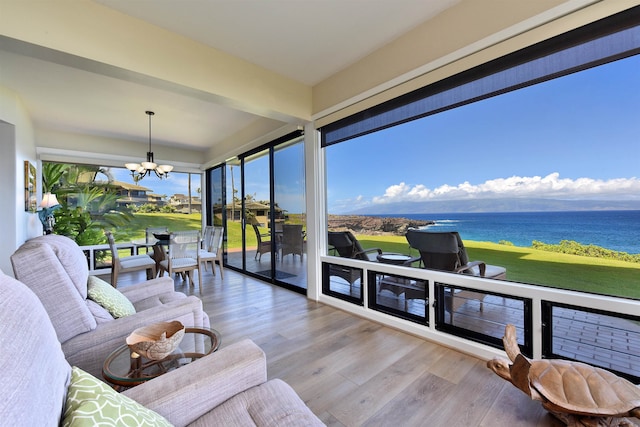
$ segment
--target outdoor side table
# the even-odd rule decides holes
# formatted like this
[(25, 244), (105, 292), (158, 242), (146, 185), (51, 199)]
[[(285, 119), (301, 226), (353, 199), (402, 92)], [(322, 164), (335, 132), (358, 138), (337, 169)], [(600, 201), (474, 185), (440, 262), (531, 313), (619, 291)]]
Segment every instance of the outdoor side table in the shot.
[(401, 254), (395, 253), (385, 253), (377, 255), (377, 260), (382, 263), (396, 265), (404, 265), (412, 261), (419, 260), (419, 258), (415, 258), (408, 255)]
[(214, 329), (196, 328), (185, 328), (185, 334), (179, 346), (168, 356), (160, 360), (149, 360), (132, 351), (126, 344), (121, 345), (110, 354), (105, 360), (102, 373), (106, 381), (119, 388), (129, 388), (140, 384), (193, 362), (216, 351), (221, 343), (220, 333)]
[[(408, 279), (404, 279), (391, 276), (383, 276), (378, 284), (378, 294), (385, 289), (390, 291), (397, 296), (405, 293), (405, 310), (407, 310), (407, 300), (417, 294), (421, 299), (425, 298), (425, 285), (420, 281)], [(385, 264), (410, 266), (414, 262), (420, 260), (420, 257), (413, 257), (409, 255), (394, 253), (385, 253), (377, 255), (378, 261)]]

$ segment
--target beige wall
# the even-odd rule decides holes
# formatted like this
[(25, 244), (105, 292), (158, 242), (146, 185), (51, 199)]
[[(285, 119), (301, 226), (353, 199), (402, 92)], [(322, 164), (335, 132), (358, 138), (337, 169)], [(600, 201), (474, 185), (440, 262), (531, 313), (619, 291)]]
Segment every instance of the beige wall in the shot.
[(560, 0), (530, 1), (465, 0), (363, 59), (357, 63), (313, 87), (313, 111), (317, 126), (323, 125), (486, 62), (589, 23), (640, 4), (637, 0), (616, 0), (612, 1), (584, 0), (568, 1)]
[[(93, 71), (108, 73), (115, 68), (184, 86), (188, 89), (206, 93), (220, 102), (262, 117), (214, 149), (203, 152), (154, 146), (156, 159), (170, 161), (184, 172), (221, 161), (276, 136), (293, 130), (301, 120), (317, 119), (316, 124), (327, 123), (518, 49), (639, 4), (639, 0), (512, 0), (465, 0), (312, 88), (193, 41), (127, 16), (89, 0), (3, 1), (0, 16), (0, 35), (106, 64), (105, 69)], [(7, 249), (19, 246), (25, 239), (41, 233), (40, 223), (35, 215), (23, 212), (22, 161), (26, 159), (35, 162), (37, 154), (48, 160), (98, 159), (106, 165), (119, 166), (134, 156), (142, 160), (140, 145), (120, 140), (34, 129), (18, 97), (8, 89), (0, 87), (0, 116), (2, 143), (3, 200), (15, 200), (15, 210), (1, 210), (0, 235), (8, 237), (0, 250), (0, 267), (6, 270), (8, 263)], [(309, 182), (320, 180), (318, 170), (308, 169)], [(314, 195), (308, 199), (318, 201), (312, 208), (322, 209), (322, 201)]]
[(10, 1), (2, 1), (2, 12), (0, 16), (0, 34), (40, 46), (106, 64), (104, 70), (96, 69), (92, 71), (108, 73), (107, 67), (113, 67), (181, 85), (187, 88), (209, 94), (220, 102), (240, 110), (285, 122), (302, 119), (309, 119), (311, 114), (311, 88), (300, 83), (230, 55), (116, 11), (91, 0), (29, 1)]
[[(141, 161), (145, 160), (146, 147), (137, 142), (86, 134), (80, 134), (41, 129), (37, 129), (35, 136), (38, 154), (42, 160), (85, 163), (92, 163), (115, 167), (124, 167), (124, 163), (132, 160)], [(157, 163), (171, 163), (177, 171), (186, 172), (197, 172), (204, 161), (206, 155), (205, 151), (190, 150), (183, 148), (153, 145), (154, 157)]]
[(293, 124), (286, 125), (281, 122), (263, 118), (257, 120), (247, 127), (221, 143), (210, 149), (207, 154), (208, 161), (203, 165), (203, 169), (213, 166), (239, 154), (245, 152), (274, 140), (295, 130), (298, 126)]
[[(28, 160), (36, 165), (36, 154), (33, 130), (32, 124), (17, 94), (0, 86), (0, 183), (0, 200), (3, 200), (4, 206), (0, 211), (0, 234), (2, 241), (0, 248), (0, 268), (6, 274), (13, 275), (9, 257), (17, 247), (29, 238), (42, 234), (42, 226), (36, 214), (25, 212), (24, 207), (24, 161)], [(38, 188), (38, 200), (40, 200), (41, 188)]]

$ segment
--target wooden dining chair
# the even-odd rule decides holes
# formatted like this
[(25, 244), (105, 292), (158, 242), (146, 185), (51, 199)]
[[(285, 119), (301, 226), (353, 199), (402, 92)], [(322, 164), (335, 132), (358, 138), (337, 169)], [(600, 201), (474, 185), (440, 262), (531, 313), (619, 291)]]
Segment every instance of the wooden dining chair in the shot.
[(160, 270), (158, 275), (163, 276), (166, 270), (170, 276), (175, 273), (186, 274), (190, 285), (194, 287), (194, 281), (193, 274), (194, 270), (198, 270), (199, 285), (202, 290), (202, 284), (198, 253), (200, 249), (200, 230), (190, 230), (170, 233), (169, 245), (167, 258), (159, 262)]
[(203, 266), (205, 271), (207, 270), (207, 263), (210, 262), (212, 266), (212, 272), (215, 277), (215, 265), (217, 262), (219, 266), (221, 279), (224, 279), (222, 252), (223, 235), (224, 229), (223, 227), (218, 227), (210, 226), (211, 228), (209, 233), (205, 233), (205, 237), (203, 237), (202, 246), (199, 252), (199, 263)]
[(112, 257), (111, 283), (114, 288), (117, 287), (117, 281), (120, 273), (147, 270), (147, 279), (153, 279), (156, 275), (156, 263), (152, 257), (146, 254), (126, 256), (121, 258), (118, 253), (113, 234), (109, 231), (105, 231)]

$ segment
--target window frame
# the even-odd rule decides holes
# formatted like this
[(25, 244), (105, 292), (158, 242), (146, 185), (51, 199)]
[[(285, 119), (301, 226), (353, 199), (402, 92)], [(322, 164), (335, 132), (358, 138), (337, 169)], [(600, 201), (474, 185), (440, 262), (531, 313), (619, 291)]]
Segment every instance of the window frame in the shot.
[[(322, 148), (414, 120), (495, 96), (594, 67), (640, 53), (640, 5), (630, 9), (543, 41), (454, 75), (331, 123), (319, 128)], [(591, 46), (590, 57), (585, 57), (586, 48)]]

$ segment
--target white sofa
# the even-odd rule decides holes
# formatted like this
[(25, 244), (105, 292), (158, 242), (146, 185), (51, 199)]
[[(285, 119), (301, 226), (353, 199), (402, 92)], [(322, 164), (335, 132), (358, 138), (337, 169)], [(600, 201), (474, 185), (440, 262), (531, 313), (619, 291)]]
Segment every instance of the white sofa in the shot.
[[(109, 387), (87, 374), (78, 382), (77, 370), (66, 361), (47, 313), (35, 294), (23, 284), (0, 271), (0, 369), (2, 373), (2, 387), (0, 391), (0, 424), (10, 426), (67, 426), (71, 416), (79, 415), (86, 425), (98, 425), (97, 417), (118, 414), (116, 421), (99, 425), (124, 425), (123, 420), (129, 420), (128, 425), (160, 425), (156, 419), (143, 423), (152, 416), (176, 426), (320, 426), (324, 425), (309, 409), (290, 386), (278, 379), (267, 381), (265, 353), (250, 340), (244, 340), (119, 394)], [(120, 414), (128, 410), (128, 419)]]
[(52, 234), (37, 237), (24, 243), (11, 257), (15, 277), (30, 288), (40, 299), (52, 322), (63, 351), (69, 363), (79, 367), (95, 376), (101, 376), (103, 361), (112, 350), (123, 343), (125, 338), (135, 329), (156, 322), (178, 320), (188, 327), (210, 327), (209, 319), (199, 298), (175, 291), (173, 281), (169, 278), (155, 279), (114, 291), (123, 294), (134, 306), (136, 313), (125, 317), (114, 318), (107, 310), (88, 298), (88, 281), (89, 275), (87, 261), (83, 252), (75, 242), (67, 237)]

